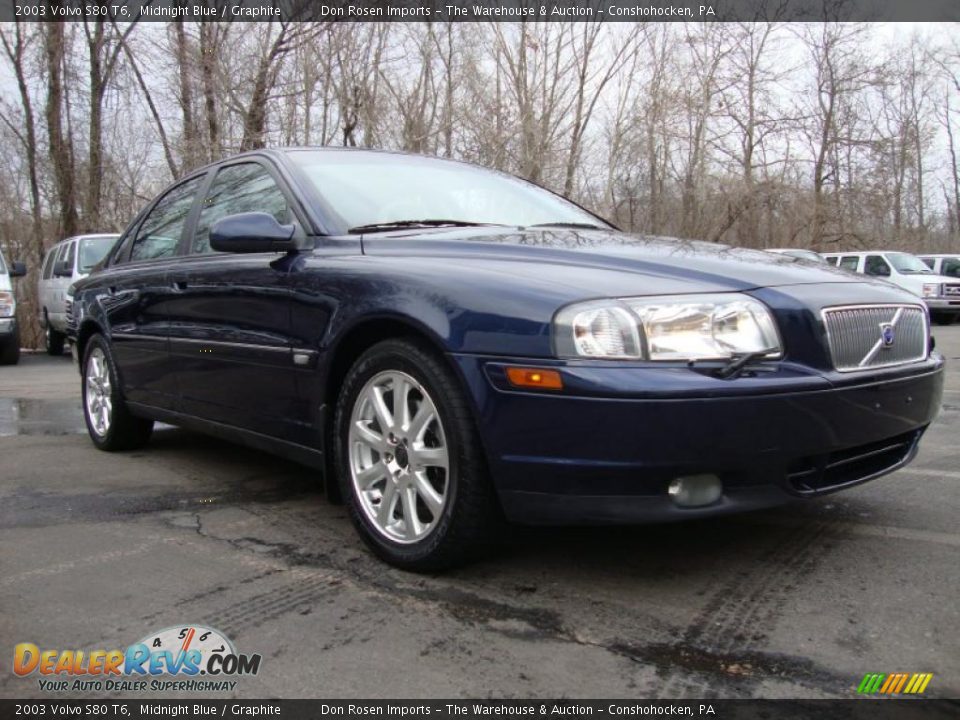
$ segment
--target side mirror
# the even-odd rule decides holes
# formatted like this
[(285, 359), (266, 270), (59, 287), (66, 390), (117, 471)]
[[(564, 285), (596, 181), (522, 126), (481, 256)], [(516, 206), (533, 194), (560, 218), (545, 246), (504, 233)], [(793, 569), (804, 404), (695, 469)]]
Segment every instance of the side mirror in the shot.
[(26, 265), (22, 262), (18, 261), (13, 261), (10, 266), (9, 273), (10, 277), (14, 278), (26, 276), (27, 272)]
[(272, 215), (262, 212), (249, 212), (227, 216), (216, 222), (209, 231), (210, 247), (218, 251), (238, 253), (269, 252), (285, 252), (298, 249), (294, 238), (295, 228), (294, 224), (281, 225)]
[(59, 261), (54, 268), (54, 276), (59, 277), (72, 277), (73, 273), (73, 269), (68, 261)]

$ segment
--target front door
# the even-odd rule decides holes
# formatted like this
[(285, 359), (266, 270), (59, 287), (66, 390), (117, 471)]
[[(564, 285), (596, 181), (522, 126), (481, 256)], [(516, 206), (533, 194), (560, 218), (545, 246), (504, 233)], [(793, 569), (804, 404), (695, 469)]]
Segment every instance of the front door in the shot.
[(271, 213), (283, 224), (293, 220), (287, 198), (266, 166), (249, 160), (219, 168), (204, 198), (193, 235), (187, 240), (187, 256), (182, 258), (171, 280), (176, 299), (170, 304), (170, 349), (179, 387), (181, 412), (272, 436), (295, 440), (297, 424), (295, 416), (296, 389), (295, 370), (290, 333), (290, 289), (288, 275), (278, 253), (233, 254), (212, 251), (209, 246), (209, 229), (218, 220), (232, 214), (256, 211)]

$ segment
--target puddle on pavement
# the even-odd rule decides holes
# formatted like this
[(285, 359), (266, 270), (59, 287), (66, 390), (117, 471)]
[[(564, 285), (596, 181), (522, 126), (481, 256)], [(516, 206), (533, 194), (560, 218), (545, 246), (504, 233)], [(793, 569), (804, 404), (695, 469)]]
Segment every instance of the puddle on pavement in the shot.
[(0, 398), (0, 438), (18, 435), (66, 435), (86, 432), (80, 399), (56, 400)]

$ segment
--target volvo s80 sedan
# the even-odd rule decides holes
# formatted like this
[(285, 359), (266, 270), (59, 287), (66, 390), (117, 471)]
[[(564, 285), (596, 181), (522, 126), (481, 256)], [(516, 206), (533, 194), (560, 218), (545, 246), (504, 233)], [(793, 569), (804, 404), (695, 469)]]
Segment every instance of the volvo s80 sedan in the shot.
[(917, 296), (875, 279), (760, 251), (625, 233), (568, 200), (518, 178), (459, 162), (404, 154), (342, 149), (293, 148), (252, 152), (201, 169), (168, 187), (132, 222), (95, 273), (74, 285), (69, 330), (79, 360), (86, 423), (95, 446), (112, 452), (146, 444), (156, 420), (183, 426), (280, 454), (323, 470), (328, 495), (345, 501), (359, 533), (378, 555), (399, 567), (425, 571), (459, 563), (496, 541), (503, 522), (546, 524), (628, 523), (693, 518), (759, 508), (831, 492), (883, 475), (910, 462), (941, 401), (944, 359), (933, 350), (927, 310)]

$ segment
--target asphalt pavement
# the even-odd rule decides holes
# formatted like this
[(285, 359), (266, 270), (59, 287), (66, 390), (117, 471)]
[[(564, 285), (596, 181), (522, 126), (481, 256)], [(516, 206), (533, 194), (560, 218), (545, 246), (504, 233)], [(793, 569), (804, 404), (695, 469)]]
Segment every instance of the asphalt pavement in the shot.
[[(0, 368), (0, 697), (47, 697), (34, 676), (19, 678), (10, 671), (14, 645), (29, 641), (44, 649), (120, 649), (162, 628), (196, 623), (222, 630), (241, 652), (262, 654), (260, 673), (242, 678), (228, 695), (241, 698), (554, 697), (582, 698), (853, 697), (865, 672), (930, 672), (929, 697), (960, 697), (960, 469), (957, 432), (960, 427), (960, 326), (934, 328), (939, 348), (949, 358), (943, 412), (926, 435), (918, 459), (901, 471), (842, 493), (769, 511), (685, 524), (605, 529), (519, 529), (500, 555), (451, 573), (428, 577), (393, 570), (368, 554), (341, 508), (325, 502), (316, 472), (268, 455), (175, 428), (161, 427), (144, 450), (114, 454), (97, 451), (86, 436), (79, 404), (79, 376), (70, 359), (25, 353), (19, 366)], [(96, 696), (141, 697), (120, 691)]]

